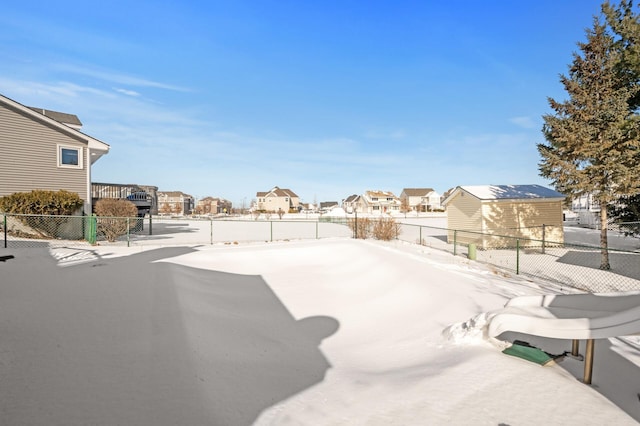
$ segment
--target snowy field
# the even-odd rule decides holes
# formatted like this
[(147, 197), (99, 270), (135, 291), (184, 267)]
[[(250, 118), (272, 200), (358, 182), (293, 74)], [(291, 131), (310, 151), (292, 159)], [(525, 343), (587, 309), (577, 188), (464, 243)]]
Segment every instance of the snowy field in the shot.
[[(352, 231), (346, 224), (317, 222), (317, 215), (285, 215), (282, 220), (275, 218), (271, 220), (254, 220), (249, 217), (230, 217), (224, 220), (163, 219), (153, 218), (153, 235), (132, 235), (129, 241), (122, 240), (115, 243), (100, 241), (100, 245), (165, 246), (211, 244), (240, 244), (244, 243), (307, 240), (352, 236)], [(640, 256), (633, 253), (610, 251), (612, 270), (604, 271), (599, 269), (600, 257), (598, 249), (569, 246), (558, 248), (547, 248), (545, 254), (523, 250), (516, 255), (515, 250), (480, 250), (476, 253), (478, 261), (515, 273), (517, 261), (522, 274), (565, 282), (567, 286), (593, 292), (602, 292), (640, 290)], [(399, 239), (411, 243), (422, 241), (422, 245), (450, 252), (454, 251), (454, 246), (446, 241), (446, 217), (442, 214), (424, 214), (420, 217), (399, 216), (395, 219), (402, 224)], [(583, 228), (567, 226), (565, 230), (565, 240), (568, 245), (579, 245), (597, 247), (599, 243), (599, 231)], [(640, 248), (640, 239), (622, 236), (616, 232), (609, 232), (609, 244), (611, 249), (635, 250)], [(467, 253), (467, 246), (459, 244), (455, 248), (458, 255), (465, 257)], [(64, 241), (49, 243), (63, 247), (69, 244)]]
[[(403, 243), (330, 238), (320, 240), (171, 247), (148, 246), (41, 249), (0, 249), (0, 254), (16, 257), (0, 264), (0, 411), (4, 424), (55, 425), (386, 425), (634, 425), (640, 421), (640, 340), (637, 336), (596, 341), (593, 386), (581, 384), (583, 363), (569, 358), (547, 368), (500, 353), (500, 348), (484, 339), (480, 328), (469, 328), (463, 333), (442, 334), (448, 326), (463, 323), (478, 314), (498, 309), (512, 296), (558, 292), (556, 287), (494, 272), (482, 265), (426, 247)], [(557, 354), (570, 348), (570, 342), (523, 335), (503, 335), (504, 341), (520, 338)]]

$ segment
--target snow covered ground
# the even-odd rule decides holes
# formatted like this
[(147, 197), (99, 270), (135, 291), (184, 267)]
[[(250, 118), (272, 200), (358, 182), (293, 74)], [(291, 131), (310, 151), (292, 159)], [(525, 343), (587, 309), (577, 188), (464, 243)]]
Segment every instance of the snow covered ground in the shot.
[[(429, 248), (403, 243), (332, 238), (323, 240), (222, 244), (192, 247), (108, 246), (46, 250), (30, 249), (0, 249), (0, 255), (13, 254), (16, 258), (0, 264), (0, 412), (7, 424), (53, 425), (109, 424), (318, 425), (571, 425), (636, 424), (640, 421), (640, 341), (637, 336), (596, 341), (593, 386), (581, 384), (583, 364), (570, 358), (547, 368), (500, 353), (500, 349), (483, 338), (481, 327), (457, 328), (443, 336), (447, 326), (464, 323), (477, 314), (501, 308), (510, 297), (558, 291), (553, 285), (496, 273), (482, 265)], [(508, 334), (503, 339), (521, 338), (557, 354), (570, 348), (570, 342)]]

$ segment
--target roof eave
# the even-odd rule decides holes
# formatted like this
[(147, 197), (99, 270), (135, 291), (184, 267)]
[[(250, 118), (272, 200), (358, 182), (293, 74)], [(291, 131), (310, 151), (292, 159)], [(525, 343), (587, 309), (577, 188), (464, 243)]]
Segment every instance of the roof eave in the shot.
[(30, 108), (0, 94), (0, 101), (38, 121), (42, 122), (48, 125), (52, 126), (76, 139), (86, 142), (89, 149), (91, 150), (102, 151), (103, 153), (98, 155), (98, 159), (109, 151), (110, 147), (109, 145), (78, 130), (57, 121), (56, 120), (45, 115), (40, 114)]

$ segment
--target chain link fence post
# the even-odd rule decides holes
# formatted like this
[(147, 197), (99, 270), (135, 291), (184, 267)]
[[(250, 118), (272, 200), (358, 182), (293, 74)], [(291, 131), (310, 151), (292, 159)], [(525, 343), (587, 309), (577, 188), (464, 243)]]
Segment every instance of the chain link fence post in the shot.
[(4, 248), (7, 248), (7, 242), (8, 238), (7, 237), (8, 233), (7, 226), (7, 217), (6, 212), (3, 216), (3, 224), (4, 242)]
[(518, 239), (516, 239), (516, 274), (519, 275), (520, 263), (520, 240)]
[(456, 256), (457, 244), (457, 230), (454, 230), (453, 247), (453, 255)]
[(95, 214), (91, 214), (93, 215), (87, 217), (88, 224), (87, 229), (87, 240), (91, 245), (95, 245), (97, 240), (97, 219)]

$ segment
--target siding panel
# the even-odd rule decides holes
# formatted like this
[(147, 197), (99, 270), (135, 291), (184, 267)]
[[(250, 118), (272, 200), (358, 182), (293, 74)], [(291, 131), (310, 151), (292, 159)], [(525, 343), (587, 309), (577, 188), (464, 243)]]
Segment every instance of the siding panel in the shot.
[[(17, 192), (26, 192), (37, 189), (58, 191), (62, 189), (72, 192), (78, 193), (83, 200), (88, 201), (87, 186), (87, 169), (89, 165), (87, 142), (80, 141), (4, 106), (0, 104), (0, 176), (0, 196), (8, 195)], [(70, 169), (57, 167), (57, 148), (58, 144), (80, 148), (83, 156), (83, 169)]]
[[(525, 243), (530, 246), (542, 246), (542, 240), (550, 244), (555, 243), (562, 244), (564, 240), (562, 213), (562, 200), (539, 199), (501, 200), (481, 200), (461, 190), (447, 205), (448, 233), (448, 240), (451, 244), (454, 239), (453, 230), (458, 230), (455, 237), (457, 243), (466, 244), (475, 243), (484, 248), (497, 247), (514, 247), (516, 238), (538, 240)], [(492, 234), (496, 237), (483, 237), (479, 234), (460, 232), (460, 230), (467, 230), (479, 233)]]
[[(447, 214), (448, 240), (453, 244), (454, 236), (453, 230), (468, 230), (478, 232), (482, 232), (481, 212), (481, 202), (476, 198), (462, 191), (450, 201), (447, 207)], [(474, 234), (467, 234), (458, 232), (456, 236), (456, 242), (467, 244), (475, 241), (478, 237)]]

